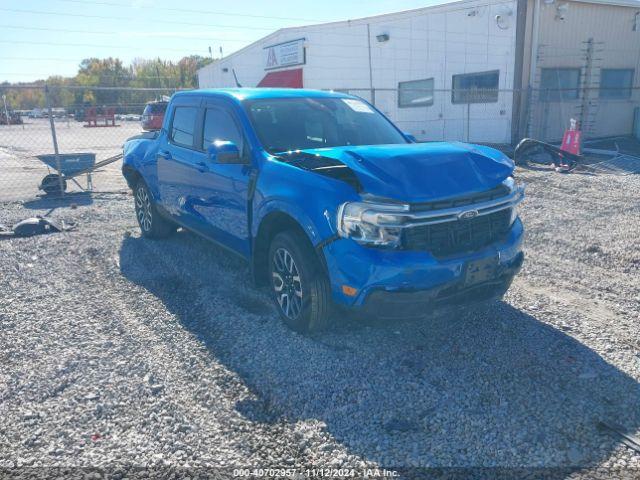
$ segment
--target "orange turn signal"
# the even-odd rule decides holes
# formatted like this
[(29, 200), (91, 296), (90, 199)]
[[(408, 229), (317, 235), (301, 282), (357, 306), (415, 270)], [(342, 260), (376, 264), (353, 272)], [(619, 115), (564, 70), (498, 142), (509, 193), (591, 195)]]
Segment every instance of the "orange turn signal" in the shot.
[(357, 289), (347, 285), (343, 285), (342, 287), (342, 291), (345, 295), (353, 297), (354, 296), (357, 294)]

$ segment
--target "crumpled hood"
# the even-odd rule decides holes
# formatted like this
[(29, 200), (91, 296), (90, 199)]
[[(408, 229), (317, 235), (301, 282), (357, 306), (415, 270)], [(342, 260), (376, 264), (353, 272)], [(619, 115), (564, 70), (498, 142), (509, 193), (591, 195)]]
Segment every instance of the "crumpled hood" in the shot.
[(362, 186), (362, 193), (408, 202), (422, 202), (488, 190), (494, 187), (513, 173), (514, 165), (512, 161), (499, 151), (488, 147), (459, 143), (438, 142), (401, 145), (387, 145), (325, 148), (303, 150), (303, 152), (337, 160), (348, 166), (356, 175)]

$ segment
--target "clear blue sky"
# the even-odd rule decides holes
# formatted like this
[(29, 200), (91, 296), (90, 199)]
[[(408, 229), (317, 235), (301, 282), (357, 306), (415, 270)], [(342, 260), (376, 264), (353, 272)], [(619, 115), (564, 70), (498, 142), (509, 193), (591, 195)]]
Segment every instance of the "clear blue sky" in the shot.
[(89, 57), (119, 57), (127, 64), (135, 58), (160, 58), (176, 60), (190, 54), (208, 55), (208, 47), (211, 46), (217, 58), (220, 46), (226, 55), (281, 27), (301, 25), (354, 18), (421, 7), (443, 2), (439, 0), (243, 0), (219, 2), (199, 0), (0, 0), (0, 81), (31, 81), (53, 75), (73, 76), (81, 59)]

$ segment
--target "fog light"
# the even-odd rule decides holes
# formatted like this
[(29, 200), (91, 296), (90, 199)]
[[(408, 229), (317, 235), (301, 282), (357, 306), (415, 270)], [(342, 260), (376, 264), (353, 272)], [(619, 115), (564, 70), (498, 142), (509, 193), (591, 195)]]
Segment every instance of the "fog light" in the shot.
[(346, 295), (352, 297), (356, 295), (357, 293), (357, 289), (347, 285), (343, 285), (342, 288), (342, 292)]

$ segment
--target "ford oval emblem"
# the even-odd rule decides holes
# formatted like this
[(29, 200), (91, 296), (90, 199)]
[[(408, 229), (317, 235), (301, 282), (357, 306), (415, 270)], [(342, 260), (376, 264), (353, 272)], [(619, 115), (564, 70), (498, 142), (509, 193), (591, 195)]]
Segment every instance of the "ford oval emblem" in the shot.
[(469, 211), (460, 212), (462, 213), (458, 214), (458, 219), (461, 220), (469, 220), (474, 218), (478, 216), (479, 212), (476, 210), (467, 210)]

